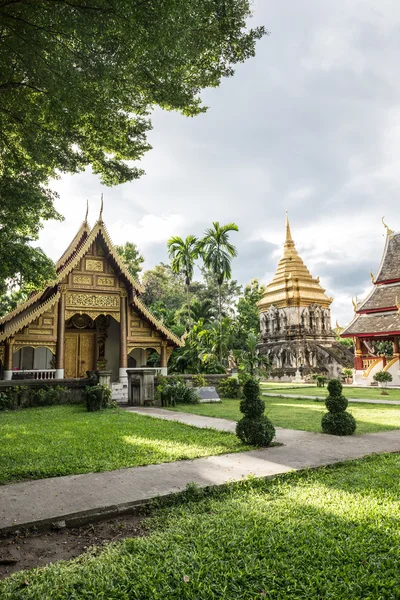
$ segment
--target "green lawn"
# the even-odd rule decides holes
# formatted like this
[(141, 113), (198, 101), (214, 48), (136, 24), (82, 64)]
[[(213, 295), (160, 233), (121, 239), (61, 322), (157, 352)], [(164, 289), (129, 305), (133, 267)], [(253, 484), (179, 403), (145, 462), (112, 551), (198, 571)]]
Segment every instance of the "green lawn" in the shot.
[[(292, 394), (296, 397), (303, 396), (319, 396), (324, 397), (327, 393), (327, 388), (323, 387), (289, 384), (276, 384), (264, 383), (260, 385), (265, 393)], [(380, 388), (359, 388), (350, 386), (343, 388), (343, 393), (347, 398), (362, 399), (385, 400), (400, 400), (400, 388), (387, 388), (388, 396), (382, 395)]]
[(22, 479), (34, 479), (72, 474), (104, 471), (126, 467), (174, 461), (250, 449), (239, 442), (235, 435), (228, 433), (201, 429), (174, 422), (164, 421), (115, 409), (90, 413), (81, 406), (65, 405), (5, 412), (0, 413), (0, 483)]
[(72, 561), (56, 563), (45, 568), (19, 573), (0, 583), (0, 597), (4, 600), (92, 600), (96, 598), (111, 600), (346, 600), (394, 600), (399, 598), (400, 512), (398, 479), (400, 455), (375, 456), (334, 467), (289, 474), (266, 480), (256, 479), (219, 488), (208, 494), (192, 489), (185, 499), (171, 507), (156, 510), (150, 522), (152, 533), (144, 538), (128, 539), (90, 552)]
[[(266, 414), (272, 421), (275, 426), (308, 431), (321, 432), (321, 418), (326, 409), (324, 403), (311, 400), (304, 400), (264, 397), (266, 405)], [(347, 410), (353, 414), (357, 422), (357, 434), (369, 433), (388, 430), (400, 429), (400, 406), (392, 406), (364, 404), (351, 404)], [(186, 405), (179, 405), (170, 409), (213, 417), (237, 420), (243, 416), (240, 412), (238, 399), (223, 399), (221, 403)]]

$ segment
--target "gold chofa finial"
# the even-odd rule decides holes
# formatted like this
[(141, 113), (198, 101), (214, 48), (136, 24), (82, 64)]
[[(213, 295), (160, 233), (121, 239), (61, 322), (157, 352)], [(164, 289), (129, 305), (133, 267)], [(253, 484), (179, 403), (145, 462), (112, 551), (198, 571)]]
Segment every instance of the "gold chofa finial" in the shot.
[(338, 320), (336, 320), (336, 327), (338, 335), (342, 332), (344, 328), (339, 325)]
[(395, 302), (398, 312), (399, 314), (400, 312), (400, 305), (398, 301), (398, 297), (396, 295), (396, 299)]
[(384, 217), (385, 218), (383, 215), (382, 219), (382, 223), (384, 226), (386, 230), (388, 236), (389, 235), (390, 235), (394, 233), (394, 231), (390, 229), (384, 221)]
[(375, 277), (371, 269), (370, 271), (370, 275), (372, 284), (373, 283), (375, 283)]
[(84, 222), (87, 223), (88, 221), (88, 216), (89, 208), (88, 199), (87, 202), (86, 213)]
[(103, 210), (103, 194), (101, 194), (101, 205), (99, 217), (99, 221), (102, 222)]
[(293, 243), (290, 227), (288, 216), (288, 212), (286, 209), (286, 235), (285, 244), (292, 243)]
[(352, 298), (352, 301), (354, 312), (358, 311), (357, 310), (357, 304), (354, 298)]

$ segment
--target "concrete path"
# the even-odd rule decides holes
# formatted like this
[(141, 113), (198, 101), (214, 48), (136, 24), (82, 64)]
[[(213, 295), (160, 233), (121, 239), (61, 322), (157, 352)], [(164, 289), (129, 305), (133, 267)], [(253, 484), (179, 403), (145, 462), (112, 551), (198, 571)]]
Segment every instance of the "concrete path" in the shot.
[[(313, 400), (325, 400), (326, 396), (314, 396), (292, 393), (294, 394), (278, 393), (262, 392), (263, 396), (274, 398), (302, 399)], [(373, 404), (380, 405), (378, 404), (387, 405), (396, 405), (400, 406), (400, 401), (392, 400), (388, 400), (356, 399), (347, 397), (349, 403), (362, 403)]]
[[(114, 516), (130, 510), (135, 506), (158, 496), (163, 496), (184, 490), (188, 483), (194, 482), (200, 486), (210, 486), (243, 479), (250, 475), (265, 477), (294, 470), (331, 464), (340, 461), (362, 457), (372, 453), (391, 452), (400, 452), (400, 431), (394, 431), (342, 438), (315, 433), (277, 428), (277, 439), (283, 446), (177, 462), (123, 469), (100, 473), (94, 473), (45, 479), (0, 486), (0, 532), (15, 530), (23, 526), (43, 526), (58, 521), (65, 521), (69, 526), (104, 516)], [(201, 427), (211, 427), (233, 430), (236, 422), (151, 408), (134, 408), (129, 410), (159, 418), (173, 419)]]

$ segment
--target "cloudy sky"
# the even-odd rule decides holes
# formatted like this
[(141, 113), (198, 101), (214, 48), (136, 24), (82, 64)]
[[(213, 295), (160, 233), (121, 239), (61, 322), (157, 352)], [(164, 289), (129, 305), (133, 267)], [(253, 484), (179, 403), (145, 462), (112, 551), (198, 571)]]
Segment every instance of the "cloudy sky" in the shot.
[(47, 223), (40, 238), (41, 247), (54, 259), (58, 259), (83, 219), (88, 198), (92, 223), (97, 219), (101, 192), (105, 199), (104, 218), (114, 243), (136, 242), (146, 258), (145, 269), (167, 260), (166, 241), (171, 235), (201, 234), (212, 221), (236, 222), (241, 230), (230, 237), (240, 253), (233, 263), (233, 276), (243, 284), (255, 277), (266, 283), (271, 279), (283, 248), (285, 209), (289, 211), (293, 237), (308, 268), (335, 299), (332, 306), (333, 320), (343, 325), (352, 318), (351, 296), (362, 298), (370, 287), (369, 271), (378, 267), (385, 239), (381, 216), (393, 229), (400, 230), (400, 82), (399, 73), (400, 29), (400, 3), (396, 0), (340, 0), (325, 2), (318, 0), (255, 0), (251, 25), (264, 24), (271, 33), (258, 43), (256, 57), (239, 66), (234, 77), (223, 81), (220, 88), (203, 92), (204, 102), (210, 107), (207, 113), (193, 119), (156, 110), (149, 139), (153, 147), (141, 164), (147, 174), (140, 180), (114, 188), (104, 188), (92, 173), (64, 177), (53, 185), (60, 195), (57, 207), (67, 219), (62, 223)]

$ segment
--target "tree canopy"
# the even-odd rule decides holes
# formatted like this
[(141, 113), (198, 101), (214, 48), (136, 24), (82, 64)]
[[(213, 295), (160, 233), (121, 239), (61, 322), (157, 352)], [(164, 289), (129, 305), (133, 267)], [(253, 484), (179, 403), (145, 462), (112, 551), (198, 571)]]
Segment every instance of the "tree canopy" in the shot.
[(150, 147), (145, 134), (151, 129), (150, 112), (156, 106), (192, 117), (205, 110), (200, 97), (201, 89), (219, 86), (221, 78), (233, 75), (233, 66), (254, 55), (256, 41), (266, 33), (263, 27), (249, 29), (245, 22), (251, 14), (250, 0), (83, 0), (0, 0), (0, 263), (3, 267), (0, 277), (13, 277), (16, 272), (12, 261), (6, 264), (3, 260), (11, 248), (17, 248), (36, 238), (43, 219), (60, 218), (53, 206), (55, 194), (49, 187), (49, 180), (65, 172), (76, 173), (91, 165), (93, 172), (100, 175), (104, 185), (114, 185), (139, 177), (143, 172), (136, 163)]

